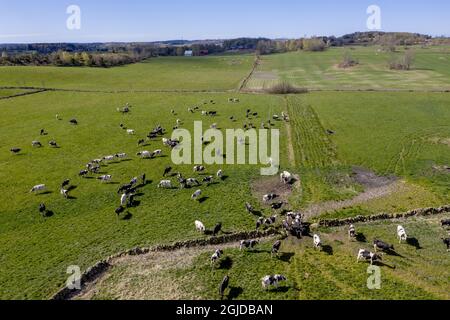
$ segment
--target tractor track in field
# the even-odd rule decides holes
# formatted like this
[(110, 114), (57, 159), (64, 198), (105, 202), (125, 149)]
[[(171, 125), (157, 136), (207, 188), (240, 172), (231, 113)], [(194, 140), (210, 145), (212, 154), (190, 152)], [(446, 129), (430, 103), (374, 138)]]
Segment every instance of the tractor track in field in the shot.
[(48, 91), (44, 89), (38, 89), (33, 91), (21, 93), (15, 94), (8, 96), (4, 97), (0, 97), (0, 100), (7, 100), (20, 97), (42, 93)]

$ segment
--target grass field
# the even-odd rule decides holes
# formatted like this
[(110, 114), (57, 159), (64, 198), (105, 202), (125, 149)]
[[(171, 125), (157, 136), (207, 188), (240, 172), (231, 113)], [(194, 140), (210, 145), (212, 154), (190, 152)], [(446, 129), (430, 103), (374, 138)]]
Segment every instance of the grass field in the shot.
[[(352, 49), (346, 48), (332, 48), (324, 52), (296, 52), (263, 56), (260, 65), (247, 85), (247, 89), (262, 89), (284, 80), (300, 87), (305, 87), (310, 89), (331, 90), (369, 90), (450, 90), (450, 71), (448, 67), (450, 60), (450, 50), (441, 47), (424, 49), (415, 47), (415, 61), (410, 71), (401, 71), (389, 70), (388, 64), (393, 53), (379, 52), (379, 47), (357, 47)], [(345, 52), (350, 52), (354, 58), (359, 61), (359, 65), (352, 68), (342, 69), (338, 67), (342, 60)], [(404, 48), (398, 48), (398, 52), (393, 55), (397, 56), (404, 55)]]
[[(308, 237), (301, 240), (287, 239), (278, 258), (271, 258), (270, 251), (272, 241), (264, 243), (252, 252), (241, 252), (234, 246), (224, 248), (224, 256), (219, 264), (212, 268), (208, 259), (215, 249), (165, 254), (126, 258), (118, 262), (107, 275), (103, 277), (81, 298), (100, 299), (135, 299), (135, 297), (165, 299), (218, 299), (218, 285), (225, 275), (230, 275), (230, 289), (227, 293), (227, 299), (262, 299), (337, 300), (344, 299), (395, 300), (450, 299), (448, 272), (450, 261), (442, 257), (446, 255), (446, 248), (438, 238), (446, 233), (439, 227), (438, 217), (431, 219), (419, 219), (399, 222), (409, 231), (411, 239), (409, 243), (399, 245), (395, 237), (397, 224), (393, 222), (388, 222), (356, 225), (361, 241), (349, 241), (345, 228), (325, 229), (320, 232), (325, 248), (321, 253), (312, 248), (312, 239)], [(394, 244), (395, 252), (384, 255), (383, 262), (377, 265), (381, 267), (381, 290), (369, 290), (367, 284), (369, 264), (364, 262), (356, 263), (356, 257), (360, 248), (373, 249), (371, 242), (375, 237)], [(273, 273), (284, 274), (289, 279), (278, 290), (274, 289), (266, 291), (262, 289), (260, 278)], [(160, 288), (156, 294), (155, 285)]]
[(141, 63), (107, 69), (98, 68), (24, 67), (0, 67), (0, 86), (5, 85), (21, 87), (31, 87), (105, 91), (148, 91), (169, 90), (174, 91), (193, 90), (197, 91), (206, 90), (226, 90), (235, 89), (243, 78), (250, 72), (254, 57), (250, 55), (237, 56), (231, 55), (229, 56), (194, 57), (189, 58), (181, 57), (160, 58), (150, 59)]
[[(66, 267), (74, 264), (85, 268), (101, 258), (136, 245), (157, 243), (196, 238), (198, 235), (192, 227), (194, 220), (201, 219), (211, 228), (220, 220), (229, 232), (253, 228), (253, 218), (244, 214), (243, 203), (251, 199), (248, 182), (259, 173), (259, 166), (223, 166), (224, 170), (229, 177), (225, 182), (203, 189), (208, 201), (201, 205), (189, 199), (194, 190), (177, 190), (163, 191), (156, 188), (164, 170), (171, 162), (168, 155), (152, 161), (139, 160), (135, 155), (140, 150), (155, 150), (163, 147), (159, 139), (144, 147), (137, 148), (137, 141), (158, 124), (172, 129), (177, 118), (184, 119), (187, 129), (192, 129), (194, 119), (201, 119), (200, 114), (190, 115), (186, 108), (214, 98), (218, 104), (206, 106), (219, 112), (219, 117), (205, 119), (205, 130), (215, 121), (225, 128), (241, 127), (241, 122), (232, 123), (228, 118), (233, 114), (243, 121), (243, 105), (261, 113), (280, 111), (282, 99), (275, 97), (239, 96), (242, 104), (228, 104), (228, 95), (182, 94), (126, 94), (42, 93), (38, 95), (18, 98), (12, 102), (1, 101), (0, 135), (6, 138), (0, 149), (2, 200), (0, 204), (1, 262), (0, 266), (1, 296), (5, 298), (47, 298), (64, 283)], [(152, 182), (142, 189), (141, 205), (130, 210), (133, 218), (128, 221), (117, 220), (114, 211), (120, 203), (116, 192), (119, 183), (123, 184), (143, 172)], [(131, 156), (129, 161), (111, 164), (103, 168), (104, 173), (112, 174), (114, 184), (103, 184), (98, 181), (78, 178), (77, 174), (92, 159), (124, 151)], [(72, 192), (73, 200), (64, 200), (59, 193), (59, 184), (68, 177), (77, 188)], [(33, 185), (45, 183), (51, 193), (37, 196), (27, 193)], [(37, 209), (40, 202), (45, 202), (55, 215), (48, 219), (41, 218)], [(124, 117), (114, 109), (128, 101), (134, 106), (132, 114)], [(122, 122), (136, 130), (137, 136), (129, 137), (119, 126)], [(187, 176), (193, 176), (192, 166), (173, 167)], [(8, 152), (13, 145), (23, 147), (22, 155), (14, 156)], [(55, 138), (62, 148), (52, 149), (45, 143)], [(32, 140), (40, 140), (45, 146), (41, 149), (31, 149)], [(80, 125), (74, 128), (67, 121), (75, 116)], [(38, 136), (41, 126), (50, 134), (45, 137)], [(220, 167), (208, 167), (208, 172), (213, 175)], [(222, 195), (238, 194), (224, 202)], [(64, 120), (57, 121), (54, 114), (59, 114)], [(177, 112), (177, 116), (170, 115), (172, 107)]]
[[(67, 89), (61, 92), (45, 92), (0, 101), (0, 168), (0, 299), (47, 299), (65, 284), (67, 266), (78, 265), (83, 270), (108, 256), (135, 246), (149, 246), (202, 237), (194, 230), (193, 221), (200, 219), (210, 228), (220, 221), (228, 233), (254, 229), (255, 218), (244, 211), (244, 202), (250, 201), (267, 216), (273, 212), (253, 193), (255, 185), (272, 183), (259, 177), (260, 166), (207, 166), (208, 174), (215, 174), (219, 168), (224, 169), (227, 179), (203, 188), (205, 200), (201, 205), (189, 199), (194, 190), (161, 190), (156, 187), (166, 166), (173, 165), (160, 139), (152, 141), (147, 146), (137, 147), (137, 142), (159, 123), (170, 132), (177, 119), (183, 120), (182, 127), (191, 130), (194, 120), (203, 120), (205, 129), (215, 122), (222, 129), (243, 127), (247, 108), (260, 115), (250, 121), (256, 126), (282, 111), (289, 113), (290, 123), (274, 122), (281, 131), (281, 168), (300, 174), (300, 185), (288, 196), (290, 208), (303, 210), (313, 205), (350, 200), (368, 191), (353, 178), (354, 166), (363, 167), (381, 176), (395, 175), (399, 182), (389, 193), (335, 210), (323, 209), (322, 217), (343, 217), (389, 211), (393, 212), (445, 204), (450, 200), (450, 175), (444, 167), (450, 165), (450, 96), (446, 93), (395, 92), (318, 92), (294, 96), (251, 94), (237, 94), (236, 90), (251, 70), (254, 57), (233, 55), (196, 58), (160, 58), (129, 66), (109, 69), (35, 67), (0, 67), (0, 86), (28, 86)], [(355, 265), (357, 244), (346, 244), (344, 230), (323, 230), (325, 239), (333, 248), (334, 255), (319, 254), (319, 260), (308, 242), (285, 241), (282, 261), (267, 259), (268, 242), (259, 254), (242, 253), (232, 248), (226, 248), (233, 267), (211, 272), (208, 262), (210, 251), (194, 251), (188, 264), (181, 255), (166, 269), (148, 273), (145, 268), (154, 268), (153, 262), (137, 260), (116, 267), (94, 298), (216, 298), (217, 281), (227, 272), (243, 281), (234, 284), (233, 299), (358, 299), (449, 298), (443, 290), (442, 280), (448, 267), (448, 258), (431, 266), (425, 261), (438, 261), (442, 250), (436, 220), (408, 222), (408, 227), (425, 248), (417, 251), (406, 245), (398, 250), (406, 259), (392, 257), (392, 262), (400, 266), (395, 270), (386, 269), (386, 290), (375, 292), (365, 290), (365, 265)], [(409, 73), (401, 73), (394, 77), (389, 70), (380, 69), (385, 58), (377, 56), (374, 48), (355, 49), (363, 68), (365, 59), (374, 59), (374, 75), (363, 69), (332, 83), (323, 78), (323, 74), (306, 71), (293, 83), (314, 88), (333, 89), (348, 82), (355, 86), (386, 89), (431, 89), (448, 87), (450, 70), (437, 56), (449, 57), (445, 50), (426, 49), (417, 53), (417, 65), (429, 70), (414, 70), (431, 78), (410, 79)], [(323, 53), (296, 53), (263, 57), (262, 71), (273, 63), (281, 76), (288, 78), (298, 64), (327, 71), (342, 54), (337, 48)], [(128, 219), (118, 219), (113, 211), (119, 206), (117, 187), (146, 172), (149, 183), (141, 189), (136, 207), (130, 209)], [(77, 175), (90, 160), (119, 152), (126, 152), (131, 159), (102, 166), (102, 174), (113, 174), (113, 183), (103, 184), (95, 179), (81, 179)], [(276, 270), (289, 276), (288, 286), (280, 292), (261, 292), (259, 278)], [(374, 226), (359, 226), (369, 240), (376, 235), (393, 242), (392, 225), (379, 223)], [(171, 295), (156, 291), (153, 281), (160, 281), (163, 276), (172, 277), (175, 288)], [(166, 154), (154, 160), (141, 160), (135, 156), (138, 151), (162, 149)], [(72, 199), (66, 200), (59, 193), (59, 184), (68, 177), (73, 183)], [(211, 118), (189, 113), (187, 109), (196, 105), (219, 113), (216, 118)], [(44, 182), (50, 191), (41, 195), (29, 194), (30, 187)], [(47, 219), (39, 215), (38, 206), (43, 201), (54, 214)], [(182, 290), (183, 284), (200, 279), (204, 280), (189, 293)], [(128, 102), (133, 106), (130, 115), (123, 115), (115, 110)], [(174, 166), (174, 170), (193, 177), (192, 166)], [(122, 123), (136, 131), (136, 136), (129, 136), (118, 126)], [(132, 275), (133, 268), (140, 268), (144, 282)], [(0, 90), (0, 98), (23, 91)], [(40, 140), (45, 147), (39, 149), (30, 147), (33, 140)], [(9, 150), (13, 147), (22, 148), (21, 155), (12, 155)], [(54, 138), (61, 148), (50, 148), (47, 143)], [(79, 126), (71, 126), (68, 121), (74, 117), (79, 121)], [(230, 97), (238, 97), (241, 103), (228, 103)], [(315, 60), (312, 65), (297, 57), (304, 57)], [(49, 133), (46, 137), (38, 135), (42, 127)], [(419, 283), (412, 281), (420, 268)], [(369, 82), (360, 81), (364, 75), (371, 77)], [(248, 85), (257, 88), (252, 77)]]

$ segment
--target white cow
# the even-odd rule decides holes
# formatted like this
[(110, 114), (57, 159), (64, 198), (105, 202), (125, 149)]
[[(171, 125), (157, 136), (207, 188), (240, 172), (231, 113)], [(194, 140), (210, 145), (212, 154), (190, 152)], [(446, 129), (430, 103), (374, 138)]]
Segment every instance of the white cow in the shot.
[(172, 184), (170, 180), (163, 180), (158, 184), (158, 188), (165, 188), (167, 189), (172, 188)]
[(313, 240), (314, 242), (314, 247), (318, 249), (321, 249), (322, 245), (321, 240), (319, 236), (320, 235), (314, 234)]
[(98, 178), (98, 179), (102, 181), (103, 182), (107, 182), (112, 180), (112, 176), (110, 175), (103, 175)]
[(216, 175), (218, 175), (216, 176), (220, 179), (222, 179), (224, 175), (222, 170), (219, 170)]
[(153, 156), (153, 154), (151, 152), (147, 151), (142, 151), (138, 153), (137, 152), (137, 156), (139, 156), (143, 159), (145, 159), (152, 158)]
[(201, 196), (202, 192), (201, 190), (197, 190), (191, 197), (192, 200), (196, 200)]
[(161, 156), (162, 154), (162, 150), (158, 149), (159, 150), (155, 150), (153, 153), (154, 155)]
[(196, 230), (200, 232), (205, 232), (206, 229), (203, 223), (202, 222), (197, 220), (198, 221), (195, 221)]
[(127, 134), (130, 135), (135, 135), (136, 134), (135, 130), (131, 129), (127, 129)]
[(37, 185), (33, 187), (30, 191), (30, 193), (36, 192), (35, 193), (42, 191), (44, 191), (46, 189), (46, 185), (44, 184), (39, 184), (41, 185)]
[(287, 281), (287, 279), (285, 276), (281, 275), (272, 275), (270, 276), (265, 276), (265, 277), (261, 279), (262, 287), (265, 289), (269, 288), (271, 286), (275, 286), (277, 289), (278, 287), (280, 282), (285, 281)]
[(405, 228), (399, 225), (397, 228), (397, 234), (399, 239), (399, 243), (401, 243), (403, 241), (407, 241), (408, 237), (407, 236), (406, 230), (404, 229)]
[(110, 156), (105, 156), (103, 159), (103, 160), (108, 161), (112, 161), (116, 158), (115, 157), (114, 155), (108, 155)]
[(286, 171), (284, 171), (284, 172), (280, 174), (281, 183), (282, 181), (284, 184), (288, 184), (292, 183), (292, 182), (294, 179), (293, 175), (290, 173)]

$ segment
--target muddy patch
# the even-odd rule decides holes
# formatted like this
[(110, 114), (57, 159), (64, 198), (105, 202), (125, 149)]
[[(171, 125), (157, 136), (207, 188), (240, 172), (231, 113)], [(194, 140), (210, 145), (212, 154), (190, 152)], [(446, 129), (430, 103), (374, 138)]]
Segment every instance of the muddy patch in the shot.
[(383, 187), (387, 186), (392, 184), (398, 180), (395, 176), (377, 176), (374, 172), (364, 168), (356, 166), (352, 168), (352, 179), (357, 183), (364, 187), (365, 190)]
[(288, 203), (288, 200), (293, 191), (299, 186), (300, 182), (300, 178), (298, 175), (294, 175), (296, 181), (291, 184), (285, 184), (281, 181), (279, 176), (277, 175), (272, 177), (265, 177), (257, 180), (253, 182), (251, 188), (253, 196), (259, 200), (261, 204), (266, 205), (263, 201), (263, 196), (269, 194), (276, 194), (277, 198), (273, 202), (283, 202)]

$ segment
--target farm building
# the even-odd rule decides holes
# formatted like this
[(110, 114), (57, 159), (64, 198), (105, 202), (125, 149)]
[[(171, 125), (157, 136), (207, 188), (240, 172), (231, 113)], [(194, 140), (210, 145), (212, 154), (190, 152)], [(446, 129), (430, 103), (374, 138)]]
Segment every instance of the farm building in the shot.
[(193, 55), (193, 51), (191, 50), (186, 50), (184, 54), (185, 57), (192, 57)]

